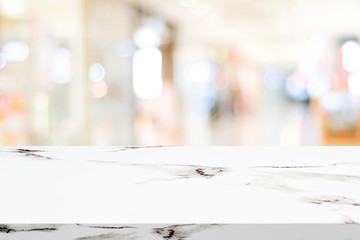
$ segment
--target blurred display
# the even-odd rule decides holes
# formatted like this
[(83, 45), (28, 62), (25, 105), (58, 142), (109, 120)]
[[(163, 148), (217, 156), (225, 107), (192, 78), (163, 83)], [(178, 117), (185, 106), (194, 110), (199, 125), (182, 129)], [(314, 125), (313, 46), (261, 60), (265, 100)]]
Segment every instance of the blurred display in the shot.
[(272, 1), (228, 0), (224, 1), (198, 0), (143, 1), (139, 0), (0, 0), (0, 145), (360, 145), (360, 41), (360, 2), (356, 0), (333, 1), (279, 0)]

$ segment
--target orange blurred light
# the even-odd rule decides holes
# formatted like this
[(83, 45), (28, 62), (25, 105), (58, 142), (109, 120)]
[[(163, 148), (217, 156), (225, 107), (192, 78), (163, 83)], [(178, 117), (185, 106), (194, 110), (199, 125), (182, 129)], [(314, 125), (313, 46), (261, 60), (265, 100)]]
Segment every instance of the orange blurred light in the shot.
[(103, 81), (96, 82), (92, 84), (92, 91), (93, 97), (97, 98), (101, 98), (105, 96), (107, 92), (107, 84), (102, 80)]

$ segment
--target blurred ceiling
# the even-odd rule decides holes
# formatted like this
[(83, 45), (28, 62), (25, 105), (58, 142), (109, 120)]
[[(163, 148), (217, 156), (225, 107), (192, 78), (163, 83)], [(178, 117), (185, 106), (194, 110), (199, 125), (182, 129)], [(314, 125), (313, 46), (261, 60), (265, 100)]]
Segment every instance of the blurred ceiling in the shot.
[(321, 34), (333, 39), (358, 36), (360, 29), (360, 0), (354, 0), (226, 0), (218, 1), (212, 0), (128, 0), (129, 3), (138, 5), (155, 14), (159, 14), (169, 21), (173, 22), (178, 28), (180, 38), (187, 43), (216, 44), (228, 44), (237, 46), (249, 54), (258, 62), (262, 64), (270, 64), (291, 65), (298, 62), (304, 57), (309, 40), (314, 33)]

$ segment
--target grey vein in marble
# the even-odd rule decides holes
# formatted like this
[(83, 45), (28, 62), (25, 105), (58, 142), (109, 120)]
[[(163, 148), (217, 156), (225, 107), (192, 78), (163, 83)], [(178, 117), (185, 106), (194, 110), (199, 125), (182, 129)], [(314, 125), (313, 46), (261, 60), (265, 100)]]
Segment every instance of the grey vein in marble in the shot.
[(39, 159), (52, 160), (55, 159), (50, 157), (44, 156), (38, 153), (42, 153), (46, 151), (40, 150), (29, 149), (21, 148), (16, 148), (18, 149), (14, 149), (13, 152), (16, 153), (22, 154), (27, 157), (33, 157)]

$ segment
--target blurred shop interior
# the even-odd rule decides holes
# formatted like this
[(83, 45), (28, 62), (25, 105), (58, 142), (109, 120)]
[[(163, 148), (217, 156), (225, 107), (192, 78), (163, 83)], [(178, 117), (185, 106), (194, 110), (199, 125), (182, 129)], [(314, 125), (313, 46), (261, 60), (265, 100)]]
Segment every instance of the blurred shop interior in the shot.
[(360, 145), (360, 47), (359, 43), (360, 23), (360, 0), (274, 0), (270, 1), (248, 0), (0, 0), (0, 145), (282, 145)]

